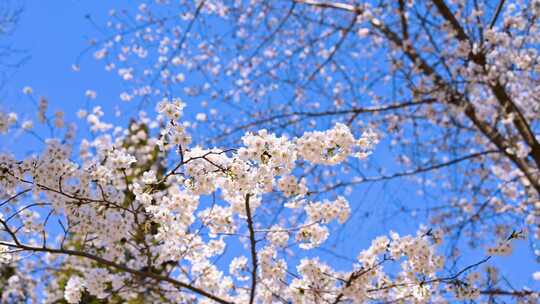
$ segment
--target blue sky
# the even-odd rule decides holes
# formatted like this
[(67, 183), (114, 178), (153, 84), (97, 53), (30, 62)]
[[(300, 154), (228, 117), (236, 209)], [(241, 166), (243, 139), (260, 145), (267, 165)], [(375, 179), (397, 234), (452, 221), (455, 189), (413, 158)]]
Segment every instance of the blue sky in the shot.
[[(34, 105), (20, 92), (24, 86), (31, 86), (37, 96), (43, 95), (49, 100), (51, 110), (64, 110), (69, 119), (74, 120), (74, 114), (78, 109), (83, 108), (86, 102), (85, 91), (89, 89), (97, 91), (98, 97), (93, 103), (102, 105), (111, 112), (115, 105), (120, 104), (119, 95), (123, 90), (123, 85), (119, 77), (105, 71), (103, 63), (95, 61), (90, 54), (82, 58), (80, 72), (73, 72), (72, 67), (78, 56), (88, 45), (88, 39), (100, 36), (98, 29), (84, 16), (91, 15), (97, 25), (104, 25), (108, 17), (107, 12), (112, 8), (136, 7), (137, 2), (124, 0), (103, 1), (81, 0), (57, 0), (53, 1), (35, 0), (28, 0), (23, 2), (24, 10), (21, 21), (9, 43), (15, 47), (26, 51), (31, 57), (29, 61), (15, 72), (0, 95), (0, 110), (17, 111), (22, 118), (33, 116), (35, 112)], [(359, 216), (349, 226), (357, 225), (358, 229), (352, 229), (340, 237), (342, 244), (349, 244), (351, 247), (345, 245), (348, 256), (356, 256), (351, 252), (369, 244), (370, 238), (392, 229), (402, 232), (415, 231), (418, 225), (392, 219), (383, 225), (371, 218), (366, 220)], [(534, 283), (530, 278), (530, 273), (539, 268), (526, 248), (527, 244), (523, 242), (517, 246), (518, 254), (512, 258), (495, 258), (493, 262), (502, 265), (510, 263), (516, 267), (504, 267), (512, 270), (511, 277), (534, 288)], [(356, 194), (364, 206), (370, 210), (389, 189), (396, 192), (395, 196), (405, 201), (415, 199), (415, 189), (402, 189), (403, 181), (389, 184), (386, 189), (376, 185), (373, 189), (364, 188)], [(28, 142), (28, 139), (0, 137), (0, 151), (8, 149), (12, 151), (22, 152), (36, 143)], [(351, 242), (352, 238), (361, 236), (362, 240)], [(403, 184), (408, 188), (412, 184)], [(473, 259), (479, 255), (472, 255)]]
[(67, 115), (72, 114), (85, 105), (85, 90), (90, 89), (98, 91), (98, 98), (95, 102), (107, 105), (117, 102), (121, 89), (120, 80), (115, 75), (106, 72), (102, 64), (94, 61), (90, 54), (82, 59), (81, 72), (73, 72), (71, 66), (76, 61), (77, 57), (88, 45), (88, 40), (98, 35), (99, 31), (84, 17), (89, 14), (95, 19), (97, 24), (104, 24), (107, 17), (108, 10), (112, 7), (124, 7), (130, 1), (39, 1), (35, 0), (23, 2), (24, 12), (22, 18), (11, 40), (11, 44), (15, 47), (27, 51), (31, 57), (29, 61), (19, 69), (15, 73), (8, 83), (4, 93), (4, 97), (0, 103), (4, 109), (30, 110), (34, 108), (26, 97), (21, 94), (21, 89), (25, 86), (32, 86), (36, 95), (48, 97), (52, 110), (63, 109)]

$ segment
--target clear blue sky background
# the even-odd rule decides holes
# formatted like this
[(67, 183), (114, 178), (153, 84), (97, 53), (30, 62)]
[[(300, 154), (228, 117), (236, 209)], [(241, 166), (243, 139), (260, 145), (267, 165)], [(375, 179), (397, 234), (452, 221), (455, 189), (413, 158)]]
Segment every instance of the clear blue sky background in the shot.
[[(86, 104), (85, 91), (89, 89), (97, 91), (98, 97), (91, 103), (103, 105), (110, 114), (115, 105), (120, 104), (119, 95), (123, 90), (123, 85), (119, 77), (105, 71), (103, 63), (95, 61), (90, 54), (82, 59), (80, 72), (74, 73), (71, 67), (77, 57), (88, 45), (88, 39), (100, 36), (96, 28), (84, 17), (89, 13), (98, 25), (104, 25), (108, 17), (107, 11), (112, 8), (135, 8), (138, 2), (123, 0), (56, 0), (52, 1), (38, 0), (28, 0), (21, 3), (25, 9), (20, 23), (10, 42), (16, 48), (26, 50), (31, 57), (29, 61), (15, 72), (0, 95), (0, 110), (6, 111), (16, 110), (22, 118), (35, 116), (35, 108), (21, 92), (23, 86), (31, 86), (37, 96), (41, 95), (46, 96), (50, 103), (51, 110), (64, 110), (69, 120), (75, 120), (74, 113)], [(348, 232), (341, 236), (338, 246), (344, 248), (348, 256), (355, 256), (358, 249), (368, 245), (372, 237), (393, 229), (403, 233), (415, 231), (421, 222), (415, 223), (391, 219), (384, 227), (377, 221), (357, 217), (348, 225), (362, 227)], [(534, 271), (540, 269), (526, 248), (526, 242), (521, 242), (517, 247), (518, 254), (511, 258), (495, 258), (494, 263), (502, 265), (506, 264), (505, 269), (513, 269), (509, 276), (516, 282), (539, 288), (529, 275)], [(35, 144), (26, 139), (9, 137), (0, 137), (0, 151), (9, 150), (22, 153)], [(370, 208), (380, 200), (387, 190), (380, 188), (362, 190), (361, 199)], [(396, 192), (396, 196), (401, 195), (402, 200), (414, 200), (415, 189), (402, 190), (412, 184), (401, 185), (397, 182), (390, 186), (401, 188), (400, 193)], [(474, 261), (479, 259), (479, 254), (473, 254), (464, 259)]]
[(20, 22), (11, 40), (14, 47), (27, 51), (31, 57), (29, 62), (15, 72), (14, 76), (9, 80), (1, 103), (3, 108), (32, 109), (31, 103), (20, 93), (22, 88), (27, 85), (32, 87), (37, 95), (42, 95), (47, 97), (53, 110), (60, 108), (65, 110), (66, 114), (73, 113), (84, 105), (85, 101), (84, 93), (88, 89), (97, 90), (99, 95), (96, 103), (109, 105), (119, 101), (118, 97), (121, 91), (121, 84), (119, 79), (113, 74), (106, 72), (102, 64), (93, 60), (91, 56), (83, 57), (81, 73), (74, 73), (71, 68), (77, 57), (88, 44), (88, 39), (99, 35), (96, 29), (84, 16), (88, 14), (95, 18), (98, 24), (103, 25), (107, 19), (107, 12), (112, 7), (118, 7), (133, 6), (133, 1), (105, 1), (71, 0), (45, 1), (33, 0), (35, 1), (21, 1), (24, 11)]

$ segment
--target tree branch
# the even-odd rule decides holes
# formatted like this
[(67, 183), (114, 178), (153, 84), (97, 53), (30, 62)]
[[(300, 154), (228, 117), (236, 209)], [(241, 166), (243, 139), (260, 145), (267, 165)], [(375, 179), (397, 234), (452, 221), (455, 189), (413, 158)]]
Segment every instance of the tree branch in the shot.
[(252, 267), (251, 275), (252, 277), (250, 293), (250, 298), (249, 303), (252, 304), (254, 301), (257, 282), (257, 270), (258, 264), (256, 248), (256, 242), (252, 216), (249, 203), (251, 194), (246, 194), (245, 199), (245, 205), (249, 235), (251, 253)]
[(232, 304), (233, 302), (228, 301), (196, 287), (174, 279), (167, 276), (163, 276), (152, 272), (133, 269), (123, 265), (107, 260), (95, 255), (84, 252), (66, 249), (60, 249), (35, 247), (20, 243), (16, 238), (14, 240), (15, 244), (3, 242), (0, 242), (0, 244), (21, 249), (26, 251), (51, 253), (82, 257), (92, 260), (102, 265), (108, 266), (143, 278), (150, 278), (154, 280), (167, 282), (177, 287), (187, 289), (195, 293), (223, 304)]

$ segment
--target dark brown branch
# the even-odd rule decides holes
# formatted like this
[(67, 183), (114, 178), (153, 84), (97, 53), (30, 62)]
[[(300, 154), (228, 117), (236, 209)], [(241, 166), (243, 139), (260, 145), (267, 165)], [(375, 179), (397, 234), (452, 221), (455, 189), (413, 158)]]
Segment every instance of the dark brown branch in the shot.
[(250, 246), (252, 265), (251, 275), (252, 277), (250, 293), (250, 298), (249, 303), (253, 304), (255, 298), (255, 294), (257, 282), (257, 272), (258, 264), (256, 248), (255, 230), (254, 229), (253, 220), (249, 203), (251, 194), (246, 194), (245, 199), (245, 205), (247, 221), (249, 233)]
[(19, 192), (16, 194), (10, 197), (1, 203), (0, 202), (0, 207), (4, 206), (5, 204), (9, 203), (9, 202), (14, 200), (20, 196), (32, 190), (33, 189), (29, 188)]
[[(389, 175), (385, 175), (372, 177), (363, 178), (359, 181), (355, 181), (347, 183), (339, 183), (325, 189), (320, 192), (330, 191), (345, 186), (358, 184), (368, 182), (374, 182), (394, 179), (397, 178), (415, 175), (427, 172), (432, 171), (446, 167), (468, 160), (472, 159), (486, 155), (491, 154), (502, 153), (497, 150), (489, 150), (481, 152), (474, 153), (445, 162), (436, 164), (431, 166), (421, 167), (411, 171), (400, 172)], [(319, 192), (311, 192), (309, 194), (314, 194)]]
[(522, 297), (532, 296), (539, 293), (537, 292), (528, 290), (510, 291), (503, 290), (499, 289), (492, 289), (488, 290), (484, 290), (480, 291), (481, 294), (486, 295), (491, 295), (489, 296), (496, 295), (503, 296)]
[(258, 126), (258, 125), (295, 116), (311, 117), (317, 117), (332, 116), (352, 114), (354, 118), (360, 114), (373, 113), (377, 113), (395, 110), (426, 104), (436, 103), (436, 100), (432, 98), (424, 99), (423, 100), (402, 102), (380, 107), (368, 107), (362, 108), (358, 107), (354, 107), (350, 109), (338, 110), (332, 110), (316, 112), (295, 111), (288, 113), (278, 114), (265, 118), (260, 119), (240, 126), (216, 138), (217, 139), (221, 139), (224, 137), (240, 131), (246, 130), (252, 127)]
[(66, 249), (44, 248), (30, 246), (20, 243), (15, 237), (14, 239), (15, 244), (0, 242), (1, 244), (12, 247), (21, 249), (26, 251), (51, 253), (82, 257), (92, 260), (102, 265), (108, 266), (143, 278), (150, 278), (157, 281), (161, 281), (169, 283), (179, 288), (184, 288), (190, 291), (213, 300), (219, 303), (226, 304), (232, 304), (232, 303), (194, 286), (182, 282), (169, 277), (146, 271), (137, 270), (102, 258), (98, 256), (84, 252)]
[(505, 0), (500, 0), (495, 12), (494, 16), (493, 16), (489, 26), (490, 29), (493, 28), (496, 23), (499, 16), (501, 12), (505, 2)]
[(402, 32), (403, 40), (408, 41), (409, 37), (408, 31), (408, 27), (407, 18), (405, 12), (405, 5), (404, 0), (400, 0), (398, 1), (399, 7), (399, 12), (402, 30)]
[(445, 20), (449, 22), (454, 30), (457, 34), (457, 38), (460, 40), (469, 40), (469, 38), (462, 27), (459, 22), (456, 18), (453, 13), (443, 0), (433, 0), (432, 2), (434, 3), (438, 10)]
[(342, 35), (338, 42), (334, 45), (332, 52), (329, 55), (324, 62), (317, 66), (317, 67), (313, 73), (308, 77), (308, 81), (313, 80), (316, 75), (330, 62), (331, 62), (333, 58), (341, 47), (345, 41), (348, 35), (356, 23), (356, 16), (353, 16), (353, 17), (347, 28), (343, 31)]

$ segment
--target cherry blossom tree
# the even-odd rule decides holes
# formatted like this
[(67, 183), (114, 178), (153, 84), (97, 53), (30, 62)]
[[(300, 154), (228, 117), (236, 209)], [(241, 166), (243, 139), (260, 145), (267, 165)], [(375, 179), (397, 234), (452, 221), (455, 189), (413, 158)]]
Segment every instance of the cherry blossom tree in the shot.
[[(136, 11), (112, 10), (105, 36), (94, 39), (80, 57), (91, 54), (125, 81), (127, 89), (118, 97), (127, 106), (143, 110), (125, 128), (106, 121), (101, 107), (88, 108), (77, 113), (91, 131), (87, 137), (77, 133), (75, 125), (66, 121), (62, 111), (51, 114), (46, 98), (37, 100), (37, 123), (55, 130), (50, 138), (41, 138), (32, 129), (34, 122), (20, 122), (16, 113), (0, 113), (0, 132), (8, 134), (21, 129), (43, 142), (42, 152), (24, 158), (7, 153), (0, 155), (1, 262), (18, 272), (3, 284), (2, 301), (15, 303), (32, 299), (53, 303), (353, 303), (480, 301), (494, 303), (511, 299), (535, 304), (540, 294), (536, 290), (511, 284), (492, 263), (493, 257), (511, 255), (514, 241), (528, 237), (537, 256), (540, 163), (538, 81), (539, 1), (323, 1), (308, 0), (248, 1), (156, 1), (140, 4)], [(344, 266), (319, 254), (321, 246), (346, 224), (358, 201), (348, 195), (364, 184), (389, 183), (404, 178), (418, 185), (427, 207), (421, 209), (411, 203), (399, 207), (400, 214), (425, 213), (429, 226), (424, 226), (413, 216), (418, 233), (404, 236), (392, 231), (375, 239)], [(475, 262), (455, 267), (468, 249), (462, 243), (485, 249)], [(35, 94), (29, 86), (23, 92), (33, 98)], [(97, 93), (88, 90), (87, 97), (93, 99)], [(85, 69), (76, 61), (73, 70)]]
[[(369, 164), (371, 170), (366, 172), (365, 165), (346, 159), (343, 165), (358, 178), (345, 177), (333, 168), (312, 167), (309, 172), (323, 183), (318, 192), (345, 193), (363, 184), (390, 183), (397, 179), (419, 183), (427, 208), (405, 203), (397, 209), (404, 215), (423, 213), (455, 243), (465, 242), (474, 247), (488, 247), (516, 231), (527, 233), (534, 256), (538, 254), (538, 225), (540, 150), (538, 135), (538, 36), (539, 1), (474, 1), (343, 1), (309, 0), (259, 1), (202, 1), (160, 1), (141, 3), (137, 11), (111, 10), (108, 34), (93, 41), (83, 55), (91, 52), (95, 58), (106, 62), (106, 69), (119, 75), (129, 86), (120, 98), (144, 108), (150, 106), (157, 96), (180, 96), (203, 108), (195, 119), (200, 128), (215, 130), (213, 136), (203, 139), (210, 144), (233, 143), (245, 132), (263, 128), (275, 132), (286, 132), (300, 136), (307, 129), (328, 128), (337, 123), (345, 124), (354, 132), (360, 133), (368, 127), (384, 134), (385, 149), (396, 158), (393, 166)], [(456, 245), (446, 257), (456, 259), (463, 248)]]
[[(79, 113), (91, 127), (93, 138), (81, 140), (77, 148), (72, 128), (55, 115), (54, 126), (63, 137), (46, 139), (41, 153), (20, 160), (7, 153), (0, 156), (2, 208), (0, 250), (3, 264), (11, 265), (22, 273), (9, 279), (3, 292), (5, 303), (40, 298), (47, 303), (118, 303), (122, 302), (137, 303), (159, 302), (170, 303), (296, 303), (388, 301), (428, 302), (451, 298), (474, 299), (484, 295), (508, 294), (535, 301), (537, 294), (529, 290), (509, 291), (491, 288), (489, 280), (475, 270), (495, 255), (509, 254), (511, 241), (520, 236), (512, 235), (490, 250), (483, 259), (458, 271), (445, 271), (445, 258), (436, 249), (444, 237), (441, 230), (419, 227), (418, 234), (401, 236), (395, 232), (376, 238), (345, 271), (333, 269), (332, 263), (307, 253), (325, 242), (332, 226), (344, 224), (350, 213), (349, 202), (342, 196), (315, 201), (311, 198), (311, 178), (297, 179), (298, 163), (307, 162), (324, 166), (338, 166), (351, 157), (366, 161), (378, 140), (376, 133), (367, 130), (356, 138), (347, 126), (339, 123), (325, 131), (307, 131), (301, 137), (289, 138), (262, 130), (242, 136), (240, 145), (233, 148), (205, 148), (194, 144), (182, 117), (184, 103), (178, 99), (160, 101), (157, 106), (158, 116), (149, 116), (143, 112), (124, 129), (101, 120), (103, 113), (98, 106), (90, 113)], [(261, 217), (259, 210), (272, 203), (265, 198), (272, 192), (282, 193), (285, 210), (271, 225)], [(38, 285), (44, 280), (44, 294), (20, 294), (21, 285)], [(6, 114), (4, 133), (18, 129), (16, 113)], [(48, 117), (46, 106), (42, 106), (40, 116)], [(236, 247), (245, 249), (229, 254), (225, 252)]]

